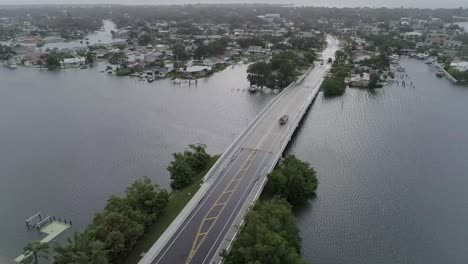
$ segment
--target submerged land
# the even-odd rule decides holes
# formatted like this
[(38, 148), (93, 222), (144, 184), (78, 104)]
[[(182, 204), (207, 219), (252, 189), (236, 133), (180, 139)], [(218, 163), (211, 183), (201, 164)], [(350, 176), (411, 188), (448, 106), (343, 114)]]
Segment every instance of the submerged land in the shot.
[[(281, 91), (309, 69), (317, 65), (330, 64), (331, 70), (321, 87), (325, 98), (332, 100), (345, 95), (350, 87), (362, 88), (372, 94), (378, 93), (375, 88), (399, 87), (417, 89), (417, 82), (408, 75), (408, 69), (399, 61), (411, 58), (422, 61), (417, 67), (431, 67), (433, 76), (443, 77), (458, 85), (466, 85), (468, 81), (468, 35), (462, 23), (468, 20), (468, 9), (399, 9), (286, 7), (274, 5), (187, 5), (183, 6), (136, 7), (120, 6), (78, 6), (16, 7), (0, 8), (0, 58), (7, 69), (18, 71), (34, 69), (61, 74), (71, 69), (79, 68), (115, 78), (132, 78), (157, 85), (169, 78), (172, 85), (184, 83), (194, 85), (233, 66), (245, 65), (245, 78), (249, 86), (241, 88), (253, 94), (262, 91)], [(125, 198), (111, 197), (106, 207), (83, 232), (72, 239), (83, 248), (72, 244), (56, 247), (55, 263), (67, 263), (84, 254), (97, 263), (136, 263), (177, 215), (198, 189), (202, 177), (217, 159), (205, 153), (206, 146), (202, 149), (191, 149), (202, 155), (200, 164), (186, 163), (188, 154), (176, 155), (168, 170), (171, 176), (171, 193), (148, 180), (138, 181), (128, 188)], [(299, 233), (292, 210), (297, 199), (306, 204), (317, 188), (315, 172), (306, 164), (288, 157), (271, 176), (277, 178), (274, 192), (269, 186), (267, 194), (248, 214), (245, 226), (231, 252), (224, 255), (228, 263), (263, 261), (276, 255), (275, 245), (288, 248), (278, 259), (302, 263)], [(286, 166), (289, 161), (309, 172), (299, 181), (311, 183), (298, 199), (297, 194), (281, 185), (292, 180)], [(268, 235), (278, 237), (280, 243), (269, 245), (263, 253), (246, 249), (272, 242), (264, 237), (255, 242), (249, 232), (258, 228), (268, 229)], [(341, 42), (341, 49), (332, 57), (323, 58), (318, 55), (324, 47), (326, 35), (336, 36)], [(286, 236), (281, 229), (274, 225), (275, 221), (287, 222), (291, 236)], [(107, 26), (112, 26), (107, 39), (92, 38), (93, 34), (106, 31)], [(267, 211), (276, 211), (270, 222), (260, 223), (258, 219), (264, 217)], [(128, 196), (132, 194), (142, 194), (142, 189), (150, 189), (148, 197)], [(135, 200), (151, 203), (150, 207), (140, 208)], [(111, 221), (119, 221), (122, 226), (109, 230)], [(288, 186), (296, 190), (302, 186)], [(280, 201), (272, 196), (282, 196)], [(92, 244), (91, 249), (83, 244)]]

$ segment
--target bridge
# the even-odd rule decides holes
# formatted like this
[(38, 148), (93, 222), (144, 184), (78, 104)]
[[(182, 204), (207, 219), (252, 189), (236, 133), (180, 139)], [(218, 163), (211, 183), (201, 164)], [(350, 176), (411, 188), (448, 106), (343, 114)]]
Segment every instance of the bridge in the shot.
[[(248, 209), (259, 196), (267, 180), (267, 174), (273, 170), (307, 110), (318, 94), (320, 85), (331, 65), (324, 63), (308, 70), (305, 74), (275, 97), (238, 137), (231, 146), (227, 149), (205, 177), (204, 182), (198, 191), (184, 209), (142, 259), (138, 264), (186, 264), (219, 263), (223, 260), (219, 256), (223, 249), (229, 249)], [(331, 37), (327, 37), (327, 47), (322, 53), (322, 58), (326, 59), (333, 56), (338, 47), (338, 41)], [(289, 115), (289, 121), (284, 125), (278, 124), (278, 119), (285, 114)]]

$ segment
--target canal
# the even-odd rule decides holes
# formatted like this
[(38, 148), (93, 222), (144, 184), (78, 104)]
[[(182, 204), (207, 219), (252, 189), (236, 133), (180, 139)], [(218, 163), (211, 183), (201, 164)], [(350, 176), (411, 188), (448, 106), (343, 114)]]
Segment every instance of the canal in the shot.
[[(42, 238), (36, 231), (27, 231), (23, 220), (38, 211), (72, 220), (74, 224), (68, 235), (82, 228), (92, 220), (93, 214), (101, 210), (110, 195), (121, 195), (126, 187), (136, 179), (147, 176), (165, 188), (169, 188), (169, 177), (166, 167), (172, 158), (171, 153), (182, 150), (189, 143), (206, 143), (211, 153), (221, 153), (273, 97), (273, 93), (248, 94), (244, 89), (248, 86), (244, 65), (238, 65), (198, 82), (198, 86), (174, 85), (168, 80), (149, 83), (126, 77), (120, 78), (98, 72), (106, 66), (102, 64), (85, 70), (74, 69), (57, 72), (24, 68), (13, 71), (0, 67), (0, 146), (0, 217), (0, 263), (4, 263), (20, 254), (27, 240)], [(318, 173), (320, 183), (316, 198), (307, 206), (297, 212), (301, 232), (304, 258), (311, 263), (468, 263), (468, 252), (464, 249), (468, 243), (468, 197), (466, 193), (468, 164), (468, 89), (456, 86), (444, 79), (436, 79), (434, 71), (422, 62), (410, 59), (401, 60), (416, 88), (392, 85), (373, 91), (350, 89), (340, 98), (326, 99), (319, 95), (290, 149), (291, 153), (311, 163)]]

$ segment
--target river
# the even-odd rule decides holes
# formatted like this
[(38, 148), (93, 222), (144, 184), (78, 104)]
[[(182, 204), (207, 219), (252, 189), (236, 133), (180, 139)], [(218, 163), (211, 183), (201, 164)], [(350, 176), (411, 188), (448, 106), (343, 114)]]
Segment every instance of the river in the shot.
[[(98, 72), (106, 66), (102, 64), (85, 70), (73, 69), (56, 72), (25, 68), (13, 71), (0, 67), (0, 122), (2, 126), (0, 133), (0, 217), (0, 263), (16, 257), (28, 240), (41, 238), (37, 231), (28, 231), (23, 223), (26, 218), (38, 211), (72, 220), (74, 225), (65, 235), (81, 229), (92, 220), (93, 214), (101, 210), (110, 194), (121, 195), (126, 187), (136, 179), (147, 176), (165, 188), (169, 188), (169, 176), (166, 168), (171, 159), (171, 153), (183, 150), (187, 144), (199, 142), (208, 144), (210, 153), (221, 153), (275, 95), (271, 93), (250, 94), (242, 90), (247, 87), (245, 66), (239, 65), (199, 81), (197, 86), (175, 86), (168, 80), (143, 83), (128, 77), (121, 78)], [(446, 80), (435, 78), (433, 69), (417, 60), (401, 59), (417, 88), (390, 86), (370, 92), (366, 90), (348, 89), (344, 97), (333, 99), (318, 97), (289, 151), (310, 163), (317, 171), (320, 182), (316, 199), (297, 213), (303, 244), (302, 254), (311, 263), (468, 263), (468, 230), (465, 226), (468, 221), (468, 195), (465, 190), (467, 185), (468, 157), (468, 88), (455, 86)]]

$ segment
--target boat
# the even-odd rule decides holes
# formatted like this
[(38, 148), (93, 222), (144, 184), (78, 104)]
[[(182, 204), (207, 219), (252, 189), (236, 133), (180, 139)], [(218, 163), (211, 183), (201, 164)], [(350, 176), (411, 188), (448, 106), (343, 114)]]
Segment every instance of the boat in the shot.
[(84, 64), (80, 66), (80, 69), (86, 69), (89, 67), (85, 64)]
[(152, 77), (150, 77), (146, 80), (149, 82), (153, 82), (154, 80), (154, 78)]
[(253, 93), (257, 92), (258, 89), (256, 85), (251, 85), (253, 86), (249, 87), (248, 91), (251, 93)]
[(444, 71), (443, 71), (439, 69), (439, 70), (436, 71), (436, 76), (440, 78), (444, 76)]
[(10, 70), (11, 69), (13, 70), (17, 69), (18, 66), (16, 64), (12, 64), (8, 66)]

